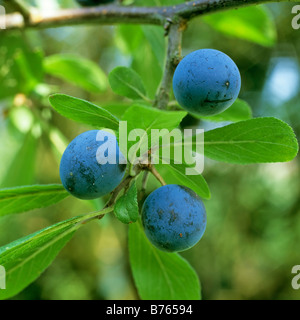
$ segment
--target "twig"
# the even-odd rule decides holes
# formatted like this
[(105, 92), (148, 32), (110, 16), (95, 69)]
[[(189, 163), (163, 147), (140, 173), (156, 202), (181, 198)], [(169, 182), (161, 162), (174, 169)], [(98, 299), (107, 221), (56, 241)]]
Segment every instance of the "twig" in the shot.
[(165, 68), (162, 81), (153, 106), (160, 109), (166, 109), (169, 101), (169, 95), (171, 88), (173, 75), (177, 65), (180, 61), (181, 57), (182, 32), (186, 26), (184, 22), (174, 24), (172, 21), (168, 27), (168, 43), (167, 56)]

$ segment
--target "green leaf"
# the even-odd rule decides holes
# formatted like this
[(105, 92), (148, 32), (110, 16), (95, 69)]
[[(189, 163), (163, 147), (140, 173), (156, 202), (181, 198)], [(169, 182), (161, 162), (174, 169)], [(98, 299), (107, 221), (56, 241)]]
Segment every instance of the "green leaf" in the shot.
[[(127, 121), (127, 132), (133, 135), (139, 136), (139, 141), (128, 141), (128, 149), (132, 155), (136, 154), (139, 149), (144, 151), (150, 149), (151, 133), (151, 129), (165, 129), (170, 131), (177, 127), (187, 113), (182, 111), (175, 111), (173, 112), (160, 110), (149, 107), (138, 105), (132, 105), (124, 114), (122, 118), (123, 121)], [(130, 157), (131, 164), (135, 159)], [(134, 147), (130, 150), (129, 149), (134, 145)], [(140, 133), (140, 128), (142, 130)], [(127, 136), (130, 138), (130, 135)]]
[(139, 49), (141, 41), (143, 41), (143, 33), (140, 26), (139, 25), (131, 24), (122, 24), (124, 25), (120, 25), (116, 26), (116, 37), (115, 35), (116, 44), (124, 53), (128, 54), (132, 54), (134, 51)]
[(166, 129), (170, 131), (178, 126), (182, 120), (188, 113), (184, 111), (166, 111), (160, 110), (142, 105), (134, 104), (123, 114), (122, 121), (127, 121), (127, 125), (128, 131), (133, 130), (137, 128), (145, 130), (150, 135), (152, 129)]
[(129, 189), (124, 195), (119, 198), (115, 205), (114, 210), (116, 216), (119, 220), (125, 224), (128, 224), (132, 222), (136, 222), (138, 218), (139, 214), (138, 202), (137, 197), (137, 190), (136, 185), (134, 182), (131, 187)]
[(148, 103), (143, 100), (139, 100), (141, 101), (136, 101), (133, 103), (132, 101), (120, 102), (116, 102), (112, 101), (106, 104), (101, 104), (101, 108), (105, 109), (106, 110), (116, 117), (116, 118), (121, 119), (126, 111), (132, 106), (135, 105), (143, 106), (147, 107), (151, 107), (151, 104)]
[(163, 28), (162, 28), (158, 26), (152, 26), (145, 25), (141, 26), (143, 32), (150, 45), (151, 49), (153, 52), (157, 61), (163, 71), (164, 68), (165, 58), (165, 53), (166, 53), (164, 32)]
[(212, 27), (218, 31), (227, 35), (243, 39), (265, 46), (273, 46), (276, 40), (276, 29), (274, 21), (266, 7), (260, 6), (248, 6), (250, 7), (243, 8), (211, 14), (201, 18)]
[(55, 94), (50, 96), (49, 100), (53, 108), (62, 115), (70, 119), (93, 126), (100, 128), (110, 128), (114, 130), (118, 130), (119, 124), (118, 119), (106, 110), (87, 101), (62, 94)]
[(213, 116), (207, 117), (203, 117), (193, 114), (192, 115), (197, 118), (214, 122), (218, 122), (227, 121), (236, 122), (251, 119), (252, 117), (252, 111), (248, 103), (240, 99), (237, 99), (232, 106), (223, 112), (219, 114)]
[(0, 216), (17, 213), (21, 213), (27, 211), (39, 208), (47, 207), (60, 201), (67, 197), (69, 194), (63, 187), (62, 185), (57, 185), (43, 185), (25, 186), (12, 188), (0, 189)]
[(99, 66), (99, 65), (89, 60), (76, 55), (70, 54), (57, 54), (48, 57), (44, 59), (44, 68), (47, 73), (64, 80), (69, 82), (86, 90), (90, 92), (102, 92), (106, 90), (107, 86), (107, 77)]
[[(0, 247), (0, 263), (6, 270), (6, 290), (0, 290), (0, 299), (2, 300), (12, 297), (21, 291), (27, 286), (38, 278), (43, 271), (48, 267), (55, 258), (59, 252), (71, 238), (76, 230), (80, 228), (84, 224), (102, 215), (112, 211), (111, 207), (90, 214), (75, 217), (46, 228), (27, 236), (17, 240), (7, 245)], [(0, 277), (5, 275), (0, 274)]]
[(123, 96), (136, 100), (136, 99), (140, 99), (149, 100), (146, 96), (146, 91), (142, 80), (140, 77), (133, 69), (125, 67), (117, 67), (110, 72), (109, 77), (109, 82), (113, 91), (117, 94)]
[(146, 237), (140, 223), (130, 224), (129, 233), (129, 244), (130, 262), (134, 280), (141, 298), (145, 300), (197, 300), (201, 299), (201, 292), (199, 280), (196, 273), (186, 260), (176, 253), (167, 253), (159, 250), (152, 246)]
[(242, 164), (258, 163), (277, 162), (284, 162), (292, 160), (298, 154), (298, 144), (294, 133), (290, 126), (284, 122), (275, 118), (269, 118), (257, 118), (236, 123), (220, 128), (209, 131), (205, 133), (205, 156), (218, 161)]
[(43, 60), (43, 53), (40, 51), (32, 51), (18, 50), (14, 57), (14, 63), (11, 67), (16, 79), (18, 83), (19, 89), (21, 92), (28, 93), (32, 91), (39, 82), (43, 81), (44, 74), (43, 65), (42, 66)]
[(75, 217), (75, 218), (62, 222), (47, 228), (15, 241), (7, 245), (0, 247), (0, 265), (4, 266), (6, 271), (6, 290), (0, 290), (0, 299), (3, 300), (14, 296), (36, 279), (51, 263), (59, 252), (71, 238), (74, 232), (79, 228), (83, 217)]
[(0, 44), (1, 48), (0, 55), (0, 64), (2, 67), (0, 71), (0, 97), (1, 99), (13, 96), (16, 94), (21, 93), (29, 94), (39, 82), (43, 81), (44, 73), (42, 66), (43, 53), (39, 50), (32, 50), (29, 45), (29, 41), (24, 38), (22, 34), (17, 32), (18, 33), (1, 33)]
[(160, 164), (155, 166), (164, 179), (167, 184), (179, 184), (188, 187), (197, 193), (201, 197), (205, 199), (209, 199), (211, 195), (209, 188), (206, 181), (202, 175), (186, 175), (186, 167), (193, 167), (186, 164), (177, 164), (171, 163), (169, 164)]
[(132, 106), (132, 102), (110, 102), (109, 104), (101, 105), (101, 107), (109, 112), (114, 116), (119, 119), (122, 118), (123, 114), (127, 111), (126, 110)]
[[(133, 52), (132, 57), (132, 62), (131, 67), (140, 75), (147, 90), (148, 97), (151, 99), (154, 99), (156, 95), (158, 87), (161, 81), (163, 75), (163, 71), (161, 67), (161, 62), (159, 63), (148, 40), (144, 37), (140, 44), (139, 49)], [(147, 70), (147, 72), (144, 71)]]

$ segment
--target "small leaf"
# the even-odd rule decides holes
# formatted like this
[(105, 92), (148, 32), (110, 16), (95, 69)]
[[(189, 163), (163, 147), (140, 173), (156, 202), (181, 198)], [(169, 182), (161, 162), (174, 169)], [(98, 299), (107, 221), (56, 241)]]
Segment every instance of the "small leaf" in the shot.
[(43, 81), (44, 71), (42, 66), (43, 58), (43, 53), (40, 51), (36, 51), (18, 50), (14, 57), (14, 64), (12, 64), (11, 69), (14, 74), (21, 92), (28, 93), (32, 91), (39, 82)]
[(129, 231), (129, 244), (130, 262), (134, 280), (141, 298), (145, 300), (197, 300), (201, 299), (200, 284), (196, 273), (186, 260), (176, 253), (167, 253), (159, 250), (152, 246), (146, 237), (140, 223), (130, 224)]
[(118, 45), (123, 52), (127, 54), (132, 54), (136, 49), (137, 51), (140, 47), (141, 41), (143, 41), (143, 33), (140, 26), (133, 24), (121, 24), (116, 27), (116, 35), (115, 37), (116, 41), (116, 45)]
[(273, 46), (276, 40), (276, 29), (274, 21), (266, 7), (260, 6), (250, 6), (245, 8), (240, 8), (233, 10), (215, 13), (203, 17), (203, 20), (213, 28), (222, 33), (235, 37), (243, 39), (265, 46)]
[(206, 132), (204, 136), (205, 146), (205, 156), (218, 161), (243, 164), (275, 162), (284, 162), (292, 160), (298, 154), (298, 143), (292, 128), (284, 122), (275, 118), (269, 118), (256, 118), (232, 124)]
[(109, 81), (112, 89), (116, 94), (130, 98), (135, 100), (140, 99), (149, 100), (146, 96), (146, 91), (142, 80), (138, 74), (132, 69), (125, 67), (117, 67), (110, 72), (109, 77)]
[(164, 68), (165, 58), (165, 44), (164, 31), (161, 27), (157, 26), (143, 25), (141, 28), (145, 36), (149, 43), (158, 63), (163, 71)]
[(0, 216), (8, 215), (9, 214), (20, 213), (34, 209), (47, 207), (60, 201), (67, 197), (68, 197), (69, 193), (64, 189), (62, 185), (36, 185), (32, 186), (25, 186), (12, 188), (0, 189)]
[(205, 199), (209, 199), (211, 195), (209, 188), (206, 181), (202, 175), (186, 175), (186, 167), (191, 167), (186, 164), (177, 164), (171, 163), (169, 164), (162, 164), (156, 165), (157, 170), (159, 171), (167, 184), (179, 184), (188, 187), (197, 193), (201, 197)]
[(44, 59), (44, 68), (47, 73), (69, 82), (86, 90), (92, 92), (101, 92), (107, 89), (107, 80), (106, 76), (98, 64), (94, 63), (94, 62), (76, 55), (70, 54), (57, 54), (48, 57)]
[(136, 185), (134, 182), (131, 187), (129, 189), (124, 195), (119, 198), (115, 205), (114, 210), (116, 216), (119, 220), (125, 224), (128, 224), (132, 222), (136, 222), (138, 218), (139, 214), (138, 202), (137, 197), (137, 190)]
[(240, 99), (237, 99), (230, 108), (219, 114), (213, 116), (207, 117), (202, 117), (193, 114), (194, 117), (214, 122), (218, 122), (227, 121), (236, 122), (251, 119), (252, 117), (252, 111), (248, 103)]
[(110, 128), (114, 130), (118, 130), (119, 124), (118, 119), (106, 110), (87, 101), (62, 94), (55, 94), (50, 96), (49, 100), (53, 108), (62, 115), (70, 119), (93, 126), (100, 128)]

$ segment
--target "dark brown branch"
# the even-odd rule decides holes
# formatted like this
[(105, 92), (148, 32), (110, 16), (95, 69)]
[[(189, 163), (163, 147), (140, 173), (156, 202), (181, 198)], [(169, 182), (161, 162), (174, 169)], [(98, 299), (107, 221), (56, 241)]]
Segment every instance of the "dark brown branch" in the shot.
[(68, 9), (61, 10), (44, 14), (34, 10), (30, 11), (29, 17), (26, 21), (21, 13), (10, 14), (6, 15), (6, 30), (25, 28), (46, 28), (90, 23), (105, 24), (135, 23), (142, 24), (164, 25), (169, 18), (175, 23), (185, 20), (189, 20), (194, 17), (205, 13), (214, 12), (226, 9), (239, 7), (247, 5), (264, 3), (269, 2), (282, 2), (282, 0), (198, 0), (196, 1), (190, 1), (176, 6), (154, 7), (141, 7), (114, 5), (106, 5), (90, 8)]

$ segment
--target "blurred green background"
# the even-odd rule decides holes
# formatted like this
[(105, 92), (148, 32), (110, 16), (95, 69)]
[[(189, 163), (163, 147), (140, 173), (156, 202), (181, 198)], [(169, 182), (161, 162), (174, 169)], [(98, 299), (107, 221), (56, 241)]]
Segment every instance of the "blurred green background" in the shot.
[[(0, 152), (1, 156), (0, 177), (0, 188), (37, 183), (42, 184), (59, 183), (59, 163), (61, 154), (69, 141), (89, 128), (62, 117), (49, 107), (48, 96), (54, 92), (65, 93), (104, 105), (126, 101), (116, 95), (108, 88), (102, 92), (90, 92), (71, 83), (43, 73), (35, 55), (47, 57), (54, 54), (71, 53), (94, 61), (107, 75), (116, 65), (131, 66), (141, 75), (152, 98), (160, 81), (164, 63), (165, 41), (160, 27), (138, 26), (83, 26), (52, 29), (0, 32)], [(300, 299), (300, 291), (291, 289), (292, 267), (300, 263), (300, 162), (298, 156), (294, 161), (287, 163), (240, 166), (216, 162), (206, 159), (204, 175), (211, 189), (212, 199), (205, 202), (208, 216), (208, 226), (203, 239), (192, 249), (182, 254), (196, 270), (201, 280), (203, 299)], [(233, 18), (234, 10), (218, 16), (200, 17), (193, 19), (184, 33), (183, 54), (202, 48), (215, 48), (228, 54), (238, 65), (242, 78), (242, 89), (239, 97), (250, 103), (254, 117), (271, 116), (284, 120), (293, 128), (298, 138), (300, 129), (300, 30), (294, 30), (291, 25), (293, 3), (276, 3), (241, 13), (243, 24)], [(128, 260), (127, 239), (127, 227), (116, 220), (112, 214), (100, 221), (92, 223), (80, 230), (41, 277), (13, 299), (139, 299), (132, 278)], [(59, 221), (100, 208), (105, 200), (86, 202), (70, 197), (58, 204), (48, 208), (17, 215), (10, 215), (0, 220), (0, 246)], [(46, 11), (78, 6), (72, 1), (39, 1), (28, 2)], [(187, 117), (184, 122), (184, 126), (199, 126), (208, 130), (226, 124), (200, 121)], [(137, 0), (136, 4), (140, 5), (160, 2)], [(151, 180), (149, 192), (158, 186), (155, 180)], [(27, 59), (32, 60), (28, 67)], [(171, 1), (160, 1), (164, 4)]]

